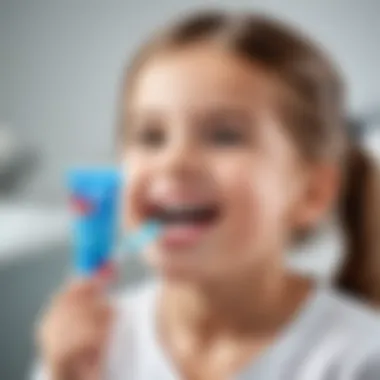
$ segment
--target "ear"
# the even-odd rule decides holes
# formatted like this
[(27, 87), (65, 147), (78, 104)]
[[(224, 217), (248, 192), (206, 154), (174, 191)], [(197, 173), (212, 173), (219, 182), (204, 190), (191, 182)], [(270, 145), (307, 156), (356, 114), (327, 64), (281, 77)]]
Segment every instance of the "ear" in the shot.
[(296, 210), (294, 222), (294, 227), (297, 229), (308, 229), (317, 226), (329, 213), (333, 208), (339, 194), (341, 185), (341, 174), (338, 166), (330, 163), (322, 163), (308, 168), (303, 185), (302, 192), (298, 205), (296, 206)]

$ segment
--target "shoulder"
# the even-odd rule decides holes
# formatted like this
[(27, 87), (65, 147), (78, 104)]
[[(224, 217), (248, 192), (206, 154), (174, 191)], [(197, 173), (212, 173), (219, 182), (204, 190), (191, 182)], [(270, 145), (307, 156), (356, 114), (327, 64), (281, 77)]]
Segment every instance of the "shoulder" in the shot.
[(329, 361), (331, 365), (325, 366), (325, 371), (331, 374), (334, 374), (332, 378), (351, 380), (376, 380), (380, 379), (380, 313), (363, 302), (346, 295), (336, 290), (329, 289), (323, 290), (323, 294), (320, 298), (323, 306), (323, 312), (320, 316), (318, 324), (323, 327), (319, 330), (321, 333), (316, 341), (318, 348), (314, 352), (319, 352), (318, 357), (325, 357), (326, 363)]
[(346, 335), (352, 339), (358, 339), (358, 341), (372, 345), (372, 344), (379, 345), (380, 343), (380, 311), (370, 307), (369, 305), (357, 299), (342, 293), (336, 290), (331, 289), (325, 292), (325, 296), (329, 306), (328, 310), (331, 320), (331, 324), (340, 330), (344, 331)]

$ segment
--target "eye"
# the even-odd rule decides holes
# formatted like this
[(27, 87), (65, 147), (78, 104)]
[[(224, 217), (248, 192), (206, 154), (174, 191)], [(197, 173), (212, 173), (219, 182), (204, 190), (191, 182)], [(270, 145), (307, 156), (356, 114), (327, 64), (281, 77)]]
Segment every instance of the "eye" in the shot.
[(219, 147), (232, 147), (246, 145), (249, 141), (251, 132), (251, 119), (248, 113), (242, 110), (238, 110), (222, 108), (223, 109), (218, 109), (212, 110), (204, 114), (199, 120), (203, 136), (208, 144)]
[(239, 128), (235, 128), (232, 126), (218, 125), (211, 130), (207, 133), (207, 137), (208, 141), (214, 144), (222, 146), (232, 146), (244, 144), (246, 140), (246, 136)]
[(164, 145), (166, 138), (165, 131), (161, 128), (157, 126), (146, 126), (138, 128), (134, 134), (133, 142), (140, 146), (147, 148), (157, 148)]

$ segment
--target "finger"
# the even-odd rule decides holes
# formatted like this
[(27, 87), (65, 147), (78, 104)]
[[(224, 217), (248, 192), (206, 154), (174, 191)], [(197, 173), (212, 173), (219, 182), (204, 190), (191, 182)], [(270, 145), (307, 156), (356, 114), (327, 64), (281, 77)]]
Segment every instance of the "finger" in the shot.
[(77, 279), (72, 281), (61, 294), (58, 298), (62, 299), (64, 302), (68, 300), (70, 302), (77, 300), (79, 301), (83, 301), (92, 297), (97, 296), (104, 292), (104, 286), (95, 276), (87, 279)]
[(97, 281), (94, 275), (91, 277), (82, 277), (74, 278), (69, 284), (66, 291), (70, 293), (86, 294), (90, 292), (90, 293), (97, 289)]
[(102, 285), (107, 286), (111, 283), (116, 280), (117, 276), (117, 268), (115, 264), (110, 262), (100, 268), (96, 275), (97, 280), (101, 282)]
[(100, 326), (92, 326), (90, 327), (83, 327), (79, 330), (75, 328), (75, 333), (68, 334), (67, 330), (65, 336), (61, 337), (57, 356), (69, 358), (71, 362), (86, 357), (91, 353), (100, 353), (105, 345), (108, 335), (108, 329)]
[(96, 352), (88, 354), (86, 357), (81, 358), (81, 360), (78, 364), (77, 372), (79, 376), (76, 376), (80, 379), (87, 380), (100, 380), (101, 376), (101, 367), (100, 362), (101, 362), (99, 353)]
[(111, 323), (114, 313), (113, 309), (111, 307), (106, 301), (100, 299), (98, 300), (87, 301), (85, 305), (79, 304), (74, 305), (69, 308), (66, 308), (56, 314), (56, 323), (55, 330), (60, 331), (60, 335), (70, 334), (71, 335), (80, 335), (84, 334), (88, 331), (94, 330), (95, 332), (98, 330), (102, 330), (108, 327)]
[(78, 319), (81, 323), (86, 324), (103, 327), (110, 323), (114, 315), (114, 311), (106, 299), (102, 298), (95, 299), (90, 303), (88, 303), (88, 306), (82, 310), (78, 310)]

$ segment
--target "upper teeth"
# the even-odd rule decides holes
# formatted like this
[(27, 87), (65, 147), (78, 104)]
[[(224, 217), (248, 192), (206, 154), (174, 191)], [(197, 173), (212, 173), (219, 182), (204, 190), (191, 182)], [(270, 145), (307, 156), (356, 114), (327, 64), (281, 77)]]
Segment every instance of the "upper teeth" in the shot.
[(167, 206), (163, 206), (162, 209), (167, 212), (182, 212), (198, 210), (202, 208), (204, 208), (204, 206), (196, 205), (171, 205)]

